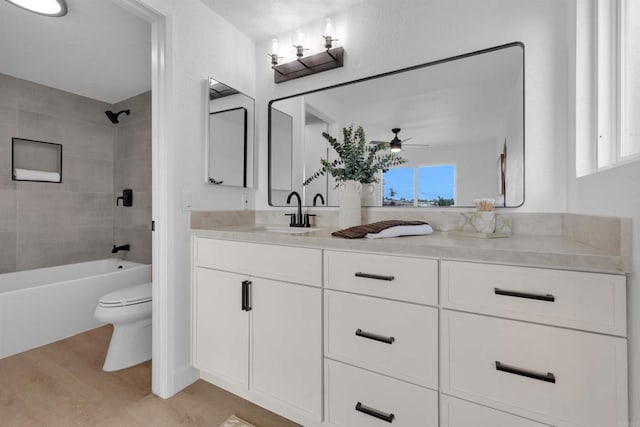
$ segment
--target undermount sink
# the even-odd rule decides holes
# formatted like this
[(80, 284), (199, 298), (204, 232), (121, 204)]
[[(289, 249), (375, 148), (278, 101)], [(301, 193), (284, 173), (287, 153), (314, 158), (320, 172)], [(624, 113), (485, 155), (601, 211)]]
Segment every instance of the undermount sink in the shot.
[(263, 231), (272, 233), (291, 234), (303, 234), (311, 232), (315, 230), (314, 228), (293, 227), (279, 226), (263, 226), (256, 228), (256, 231)]

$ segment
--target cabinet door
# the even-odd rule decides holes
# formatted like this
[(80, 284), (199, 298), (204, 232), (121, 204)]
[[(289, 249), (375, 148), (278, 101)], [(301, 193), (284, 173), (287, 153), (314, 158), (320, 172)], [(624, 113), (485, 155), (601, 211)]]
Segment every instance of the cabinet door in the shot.
[(295, 408), (319, 421), (321, 417), (322, 373), (321, 290), (317, 288), (264, 279), (252, 278), (251, 294), (252, 306), (252, 386), (253, 390)]
[(248, 311), (242, 311), (242, 282), (248, 278), (242, 275), (203, 268), (195, 268), (195, 285), (193, 298), (195, 311), (194, 324), (194, 367), (248, 389), (249, 319)]

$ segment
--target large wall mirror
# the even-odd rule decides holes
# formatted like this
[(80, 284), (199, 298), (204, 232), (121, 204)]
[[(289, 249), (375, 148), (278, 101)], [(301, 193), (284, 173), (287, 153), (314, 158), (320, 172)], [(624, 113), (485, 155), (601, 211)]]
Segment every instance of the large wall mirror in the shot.
[(206, 180), (208, 184), (241, 187), (253, 187), (254, 120), (254, 99), (212, 78), (209, 78), (207, 91), (208, 109), (207, 131)]
[(301, 184), (320, 167), (319, 158), (335, 159), (336, 154), (321, 134), (327, 132), (341, 140), (343, 128), (354, 124), (363, 126), (368, 144), (390, 143), (397, 136), (396, 142), (400, 142), (400, 154), (408, 162), (382, 173), (378, 183), (364, 186), (362, 193), (363, 206), (402, 206), (421, 207), (438, 206), (471, 207), (475, 198), (488, 197), (495, 198), (499, 207), (517, 207), (524, 203), (524, 44), (516, 42), (325, 88), (274, 100), (269, 103), (269, 203), (273, 206), (286, 206), (286, 197), (292, 190), (302, 194), (304, 205), (310, 206), (315, 196), (320, 193), (329, 206), (339, 206), (341, 190), (328, 175), (305, 186)]

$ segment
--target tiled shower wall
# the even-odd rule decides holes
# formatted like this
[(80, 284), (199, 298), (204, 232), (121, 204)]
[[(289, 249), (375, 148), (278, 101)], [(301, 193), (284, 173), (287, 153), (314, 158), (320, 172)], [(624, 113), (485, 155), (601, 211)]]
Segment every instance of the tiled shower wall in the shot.
[(129, 243), (132, 250), (127, 254), (126, 259), (147, 264), (151, 263), (151, 160), (151, 92), (147, 92), (118, 103), (114, 105), (114, 112), (130, 109), (130, 116), (120, 115), (120, 123), (115, 126), (116, 131), (115, 174), (114, 182), (116, 194), (121, 195), (123, 189), (129, 188), (133, 189), (133, 207), (115, 207), (115, 243), (119, 245)]
[[(0, 73), (0, 273), (86, 261), (111, 257), (111, 246), (114, 242), (115, 196), (114, 191), (116, 139), (117, 126), (110, 123), (103, 111), (115, 108), (109, 104), (12, 77)], [(15, 182), (11, 180), (11, 137), (17, 137), (63, 144), (62, 183)], [(150, 177), (151, 165), (150, 160), (146, 167)]]

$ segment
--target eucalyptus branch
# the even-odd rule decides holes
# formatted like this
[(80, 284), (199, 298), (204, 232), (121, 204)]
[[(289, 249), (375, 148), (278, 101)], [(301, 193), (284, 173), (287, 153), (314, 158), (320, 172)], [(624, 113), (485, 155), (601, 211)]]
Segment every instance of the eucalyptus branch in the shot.
[(374, 183), (379, 182), (380, 173), (385, 172), (392, 167), (406, 163), (406, 159), (395, 153), (381, 151), (390, 149), (390, 144), (367, 144), (363, 128), (359, 126), (354, 132), (353, 125), (343, 129), (343, 142), (339, 141), (328, 133), (323, 131), (322, 135), (338, 155), (338, 159), (330, 161), (321, 157), (320, 161), (321, 167), (303, 182), (305, 186), (328, 173), (335, 179), (337, 185), (348, 180), (353, 180), (363, 183)]

